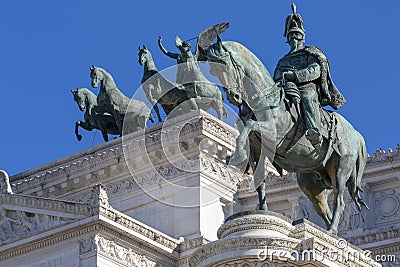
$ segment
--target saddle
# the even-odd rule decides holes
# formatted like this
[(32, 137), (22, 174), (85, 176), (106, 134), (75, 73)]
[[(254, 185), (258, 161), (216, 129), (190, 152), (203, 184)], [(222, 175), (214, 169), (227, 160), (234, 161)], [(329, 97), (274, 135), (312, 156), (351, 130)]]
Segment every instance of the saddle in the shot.
[[(294, 126), (291, 128), (282, 141), (280, 146), (285, 149), (286, 152), (290, 152), (300, 139), (305, 133), (307, 129), (305, 121), (303, 117), (299, 114), (301, 109), (295, 104), (290, 104), (285, 98), (285, 101), (292, 117), (293, 123), (294, 121)], [(327, 154), (331, 154), (332, 150), (341, 155), (338, 148), (337, 137), (337, 133), (336, 131), (338, 119), (336, 118), (337, 113), (320, 108), (319, 110), (321, 119), (320, 126), (320, 132), (323, 138), (328, 141), (329, 145)]]

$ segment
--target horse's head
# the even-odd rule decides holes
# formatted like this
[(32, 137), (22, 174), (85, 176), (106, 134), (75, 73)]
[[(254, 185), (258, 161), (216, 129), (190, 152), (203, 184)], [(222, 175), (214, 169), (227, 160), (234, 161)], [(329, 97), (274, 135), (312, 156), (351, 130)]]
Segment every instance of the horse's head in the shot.
[(138, 47), (139, 51), (138, 55), (139, 59), (138, 61), (140, 65), (143, 65), (151, 59), (151, 54), (149, 50), (143, 44), (143, 48), (139, 47), (141, 46)]
[(72, 94), (73, 94), (74, 100), (77, 104), (80, 110), (80, 111), (84, 111), (85, 107), (85, 102), (86, 98), (82, 91), (78, 88), (75, 90), (71, 90)]
[(207, 55), (210, 66), (210, 74), (217, 77), (220, 81), (227, 96), (228, 101), (234, 105), (239, 106), (241, 105), (243, 101), (242, 96), (240, 88), (242, 83), (241, 78), (243, 75), (242, 71), (236, 62), (233, 58), (231, 52), (226, 49), (221, 40), (219, 36), (217, 36), (217, 43), (210, 46), (207, 50)]
[(100, 82), (104, 79), (104, 75), (103, 74), (100, 70), (100, 69), (92, 65), (90, 68), (90, 72), (91, 84), (93, 88), (97, 88), (99, 83)]

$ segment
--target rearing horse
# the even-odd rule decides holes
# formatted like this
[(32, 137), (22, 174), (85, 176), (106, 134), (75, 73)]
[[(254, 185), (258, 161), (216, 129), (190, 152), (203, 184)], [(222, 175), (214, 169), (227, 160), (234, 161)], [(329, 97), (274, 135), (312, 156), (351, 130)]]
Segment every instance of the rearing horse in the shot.
[(155, 121), (151, 115), (149, 107), (143, 102), (138, 100), (132, 99), (124, 95), (117, 87), (110, 73), (103, 69), (98, 67), (92, 66), (90, 69), (91, 84), (93, 88), (97, 88), (100, 82), (100, 91), (97, 97), (97, 101), (100, 113), (110, 113), (114, 118), (119, 131), (119, 135), (122, 136), (123, 128), (123, 123), (126, 116), (128, 116), (126, 120), (129, 124), (124, 127), (125, 131), (128, 132), (144, 129), (149, 118), (153, 122)]
[[(299, 186), (312, 202), (317, 212), (324, 220), (329, 231), (337, 233), (339, 221), (344, 209), (344, 193), (346, 185), (352, 198), (358, 207), (367, 206), (360, 196), (361, 186), (361, 179), (366, 162), (366, 149), (364, 140), (360, 133), (356, 131), (348, 121), (337, 113), (321, 111), (324, 118), (328, 117), (322, 130), (324, 140), (321, 149), (317, 150), (312, 145), (305, 137), (304, 133), (296, 138), (298, 130), (298, 120), (294, 119), (289, 107), (284, 99), (283, 87), (277, 86), (262, 62), (249, 50), (238, 42), (226, 41), (222, 42), (219, 36), (217, 42), (207, 49), (207, 56), (210, 63), (210, 73), (219, 78), (227, 94), (227, 98), (232, 104), (249, 110), (251, 115), (244, 118), (244, 128), (237, 140), (236, 150), (231, 161), (243, 162), (243, 147), (250, 134), (250, 161), (255, 161), (254, 183), (258, 193), (260, 202), (260, 209), (266, 208), (265, 193), (261, 188), (265, 182), (265, 158), (270, 154), (274, 155), (269, 159), (280, 168), (297, 173), (297, 181)], [(327, 199), (332, 189), (335, 197), (333, 215), (329, 207)]]

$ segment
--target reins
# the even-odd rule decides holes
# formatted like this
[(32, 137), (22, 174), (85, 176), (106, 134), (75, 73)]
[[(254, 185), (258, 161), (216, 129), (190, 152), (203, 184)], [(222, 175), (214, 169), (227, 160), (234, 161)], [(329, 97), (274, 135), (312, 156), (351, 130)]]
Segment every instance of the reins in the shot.
[[(232, 53), (223, 46), (224, 50), (229, 54), (229, 57), (232, 63), (236, 80), (237, 87), (237, 91), (241, 93), (246, 99), (250, 99), (249, 98), (247, 94), (244, 90), (243, 81), (243, 77), (242, 72), (244, 75), (245, 71), (241, 65), (236, 61), (232, 55)], [(267, 98), (273, 95), (279, 91), (281, 92), (279, 101), (277, 105), (273, 106), (268, 106), (269, 110), (275, 108), (279, 106), (283, 100), (283, 96), (282, 91), (283, 93), (283, 87), (277, 86), (276, 87), (278, 88), (264, 95), (263, 93), (263, 97)], [(252, 96), (251, 99), (254, 100), (258, 95), (256, 96)], [(266, 89), (267, 87), (263, 88)], [(226, 57), (228, 56), (223, 56)]]

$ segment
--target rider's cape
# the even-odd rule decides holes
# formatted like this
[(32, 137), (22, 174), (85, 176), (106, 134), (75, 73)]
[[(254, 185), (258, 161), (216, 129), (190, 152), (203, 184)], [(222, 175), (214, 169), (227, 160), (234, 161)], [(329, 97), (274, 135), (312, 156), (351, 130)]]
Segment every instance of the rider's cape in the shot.
[(318, 48), (314, 46), (305, 46), (304, 51), (313, 56), (317, 59), (319, 64), (321, 68), (320, 87), (320, 102), (321, 106), (325, 106), (330, 105), (332, 108), (337, 109), (344, 105), (346, 101), (342, 94), (338, 90), (332, 81), (330, 74), (330, 70), (329, 63), (326, 57), (322, 51)]

